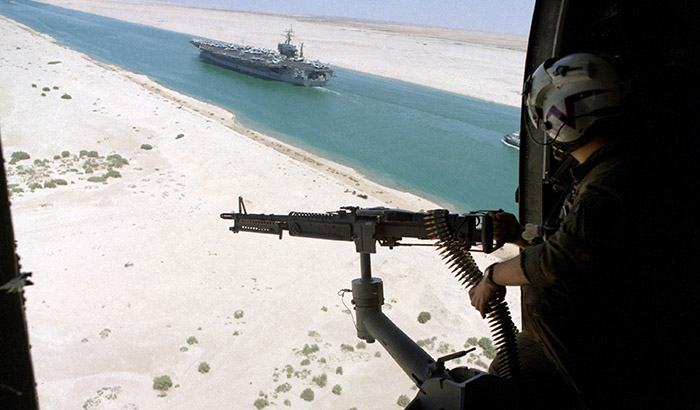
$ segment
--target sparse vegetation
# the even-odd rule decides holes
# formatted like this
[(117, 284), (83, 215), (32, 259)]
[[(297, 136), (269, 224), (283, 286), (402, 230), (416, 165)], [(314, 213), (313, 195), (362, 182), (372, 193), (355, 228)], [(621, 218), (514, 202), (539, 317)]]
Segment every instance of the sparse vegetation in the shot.
[[(80, 150), (78, 155), (71, 155), (70, 151), (65, 150), (59, 154), (53, 155), (52, 159), (33, 159), (29, 165), (23, 161), (32, 159), (30, 155), (23, 151), (17, 151), (11, 155), (8, 168), (8, 191), (12, 194), (31, 192), (41, 189), (52, 189), (62, 186), (74, 185), (79, 179), (92, 183), (105, 183), (110, 178), (119, 178), (123, 176), (117, 169), (129, 164), (127, 160), (118, 154), (111, 154), (107, 158), (101, 157), (96, 150)], [(62, 177), (56, 178), (56, 174), (67, 175), (72, 174), (76, 175), (71, 179)]]
[(209, 364), (205, 362), (201, 362), (198, 367), (198, 372), (199, 372), (203, 374), (208, 373), (210, 370), (210, 366)]
[(354, 347), (346, 344), (341, 344), (341, 350), (345, 352), (354, 352)]
[(311, 345), (305, 344), (301, 351), (301, 352), (304, 356), (308, 356), (319, 351), (320, 349), (318, 345), (316, 344)]
[(27, 153), (23, 151), (16, 151), (11, 154), (10, 164), (14, 164), (18, 162), (18, 161), (30, 159), (30, 155)]
[(257, 398), (254, 403), (254, 407), (257, 409), (262, 409), (268, 406), (269, 405), (269, 401), (267, 399), (263, 398)]
[(301, 393), (300, 398), (301, 398), (306, 401), (310, 402), (314, 400), (315, 396), (313, 389), (307, 388)]
[(87, 399), (83, 404), (82, 408), (85, 410), (94, 410), (102, 407), (103, 399), (108, 400), (116, 400), (121, 392), (121, 386), (112, 386), (110, 387), (103, 387), (96, 391), (95, 395)]
[(419, 345), (418, 346), (429, 349), (433, 349), (434, 347), (435, 341), (438, 339), (435, 336), (431, 338), (420, 339), (415, 342)]
[[(296, 396), (307, 402), (316, 402), (316, 393), (320, 391), (318, 400), (325, 402), (330, 391), (335, 396), (348, 396), (343, 393), (342, 381), (344, 370), (339, 362), (350, 360), (370, 361), (373, 357), (378, 357), (377, 352), (369, 351), (366, 342), (354, 342), (350, 344), (336, 344), (325, 342), (319, 333), (313, 330), (308, 330), (308, 337), (313, 341), (292, 349), (293, 354), (301, 360), (301, 365), (296, 365), (296, 369), (290, 364), (280, 365), (273, 370), (270, 387), (264, 392), (270, 397), (264, 396), (270, 401), (269, 406), (273, 407), (282, 405), (291, 406)], [(407, 403), (411, 403), (406, 396)], [(295, 405), (299, 405), (298, 398)], [(335, 400), (343, 400), (339, 397)]]
[(289, 392), (292, 388), (291, 384), (289, 383), (284, 383), (280, 385), (275, 389), (276, 394), (277, 393), (284, 393)]
[(107, 173), (103, 175), (106, 178), (121, 178), (121, 173), (118, 171), (113, 169), (109, 169)]
[(423, 311), (425, 312), (420, 312), (417, 319), (419, 323), (423, 324), (430, 320), (431, 318), (431, 314), (428, 312), (427, 312)]
[(478, 346), (482, 348), (483, 350), (484, 356), (488, 358), (489, 359), (493, 359), (496, 355), (496, 349), (492, 342), (490, 338), (486, 337), (481, 337), (478, 342)]
[(106, 157), (106, 160), (109, 161), (110, 165), (114, 168), (121, 168), (125, 165), (129, 164), (128, 160), (127, 160), (120, 155), (118, 154), (111, 154)]
[(169, 375), (164, 375), (156, 377), (155, 377), (153, 381), (153, 389), (156, 390), (163, 392), (167, 391), (173, 385), (172, 380)]
[(88, 182), (93, 182), (97, 183), (104, 182), (106, 181), (106, 177), (104, 176), (92, 176), (87, 179)]
[(398, 405), (403, 408), (404, 408), (410, 404), (410, 400), (408, 396), (404, 395), (400, 395), (398, 399), (397, 400), (397, 405)]
[(454, 352), (454, 350), (450, 344), (446, 342), (440, 342), (437, 349), (437, 352), (441, 354), (446, 354), (452, 352)]
[(325, 373), (321, 374), (322, 375), (312, 377), (312, 382), (320, 387), (325, 387), (327, 383), (327, 376)]

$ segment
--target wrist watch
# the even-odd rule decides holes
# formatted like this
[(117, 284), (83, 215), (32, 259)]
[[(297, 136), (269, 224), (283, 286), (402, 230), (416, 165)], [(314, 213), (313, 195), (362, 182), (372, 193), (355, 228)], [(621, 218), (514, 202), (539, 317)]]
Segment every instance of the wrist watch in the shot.
[(486, 268), (484, 272), (484, 274), (483, 278), (486, 283), (493, 286), (498, 287), (503, 287), (503, 285), (500, 285), (494, 282), (493, 278), (493, 274), (494, 268), (497, 263), (495, 263)]

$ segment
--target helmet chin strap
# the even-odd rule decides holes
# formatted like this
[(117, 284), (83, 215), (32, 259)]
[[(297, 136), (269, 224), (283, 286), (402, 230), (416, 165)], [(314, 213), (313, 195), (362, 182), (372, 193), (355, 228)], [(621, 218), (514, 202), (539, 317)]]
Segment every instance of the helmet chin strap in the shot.
[[(545, 122), (545, 134), (544, 141), (540, 142), (535, 139), (531, 128), (531, 124), (527, 123), (525, 125), (527, 128), (527, 133), (532, 141), (536, 144), (542, 146), (551, 146), (553, 150), (553, 155), (557, 160), (561, 161), (572, 151), (578, 147), (577, 141), (572, 143), (565, 143), (557, 142), (561, 130), (566, 124), (562, 124), (559, 128), (554, 138), (550, 139), (547, 134), (547, 131), (553, 127), (550, 122)], [(576, 144), (576, 146), (570, 148), (570, 146)]]
[(575, 141), (567, 143), (562, 142), (558, 142), (554, 140), (551, 143), (554, 150), (554, 154), (557, 159), (561, 160), (571, 153), (585, 144), (591, 140), (593, 133), (587, 132)]
[[(554, 156), (557, 160), (562, 161), (575, 150), (589, 141), (594, 133), (590, 132), (591, 129), (586, 130), (582, 136), (571, 142), (560, 142), (558, 139), (562, 130), (567, 124), (562, 123), (557, 130), (555, 135), (552, 139), (548, 135), (548, 131), (553, 128), (551, 122), (547, 121), (543, 124), (545, 129), (545, 138), (544, 142), (537, 141), (533, 136), (532, 130), (530, 128), (530, 124), (526, 124), (530, 138), (535, 144), (543, 146), (551, 145), (552, 147)], [(577, 119), (588, 116), (600, 114), (600, 110), (589, 113), (580, 115), (576, 117)]]

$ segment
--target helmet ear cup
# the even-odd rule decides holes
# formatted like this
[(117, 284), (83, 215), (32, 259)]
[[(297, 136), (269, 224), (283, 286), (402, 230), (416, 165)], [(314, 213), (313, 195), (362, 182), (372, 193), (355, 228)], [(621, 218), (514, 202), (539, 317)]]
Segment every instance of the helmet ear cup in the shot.
[(599, 120), (618, 116), (620, 111), (621, 95), (621, 86), (615, 69), (607, 57), (600, 55), (585, 53), (576, 53), (557, 59), (549, 59), (537, 68), (527, 81), (524, 94), (526, 106), (531, 121), (534, 126), (545, 132), (550, 143), (554, 143), (571, 145), (577, 141)]

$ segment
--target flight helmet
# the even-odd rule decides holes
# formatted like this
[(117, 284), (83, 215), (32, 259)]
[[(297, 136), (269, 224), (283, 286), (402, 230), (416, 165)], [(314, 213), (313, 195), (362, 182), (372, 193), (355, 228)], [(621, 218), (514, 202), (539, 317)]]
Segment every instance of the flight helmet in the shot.
[(557, 148), (568, 153), (587, 141), (586, 133), (593, 125), (602, 120), (619, 116), (622, 89), (615, 69), (608, 59), (600, 55), (584, 53), (576, 53), (557, 59), (548, 60), (538, 67), (525, 83), (524, 95), (529, 119), (534, 126), (546, 133), (547, 140)]

